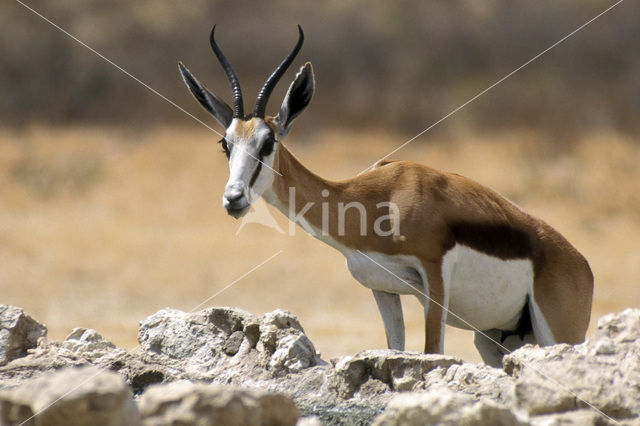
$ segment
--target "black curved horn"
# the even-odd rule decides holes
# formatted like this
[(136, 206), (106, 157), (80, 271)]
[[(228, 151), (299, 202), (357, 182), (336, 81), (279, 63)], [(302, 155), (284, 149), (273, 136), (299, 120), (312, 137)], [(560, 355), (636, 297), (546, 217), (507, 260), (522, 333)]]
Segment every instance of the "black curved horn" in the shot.
[(278, 82), (295, 58), (303, 44), (304, 38), (303, 30), (300, 25), (298, 25), (299, 33), (299, 37), (298, 41), (292, 50), (271, 75), (267, 80), (261, 90), (257, 98), (254, 110), (254, 116), (258, 118), (264, 118), (267, 103), (272, 92)]
[(234, 109), (233, 118), (244, 118), (243, 98), (239, 81), (233, 69), (225, 56), (217, 44), (214, 36), (216, 25), (214, 25), (210, 34), (210, 43), (213, 50), (221, 65), (226, 73), (232, 88), (234, 103)]

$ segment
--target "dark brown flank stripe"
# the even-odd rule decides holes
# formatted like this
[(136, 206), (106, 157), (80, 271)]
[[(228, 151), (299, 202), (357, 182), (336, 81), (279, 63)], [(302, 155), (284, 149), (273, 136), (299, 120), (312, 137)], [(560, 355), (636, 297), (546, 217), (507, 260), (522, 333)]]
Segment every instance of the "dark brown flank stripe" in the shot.
[(449, 224), (450, 236), (445, 247), (446, 250), (451, 249), (456, 243), (464, 245), (481, 252), (504, 260), (511, 259), (523, 259), (528, 258), (532, 259), (534, 254), (530, 239), (527, 233), (514, 228), (506, 224), (499, 224), (464, 222), (456, 222)]

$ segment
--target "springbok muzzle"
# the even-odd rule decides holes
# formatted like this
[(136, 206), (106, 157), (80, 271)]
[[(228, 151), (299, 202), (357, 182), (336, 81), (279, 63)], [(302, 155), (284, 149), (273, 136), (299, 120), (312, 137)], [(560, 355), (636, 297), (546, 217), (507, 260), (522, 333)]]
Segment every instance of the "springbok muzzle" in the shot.
[(225, 191), (223, 197), (223, 206), (229, 214), (235, 217), (242, 215), (249, 206), (249, 200), (247, 199), (243, 185), (238, 183), (234, 183), (225, 187)]

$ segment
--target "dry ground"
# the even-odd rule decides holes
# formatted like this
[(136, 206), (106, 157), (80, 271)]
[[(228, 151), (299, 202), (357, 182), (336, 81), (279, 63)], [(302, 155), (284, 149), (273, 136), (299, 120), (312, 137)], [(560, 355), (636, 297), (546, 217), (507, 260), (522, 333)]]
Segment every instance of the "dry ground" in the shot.
[[(215, 136), (205, 130), (165, 128), (145, 133), (101, 128), (48, 129), (36, 128), (17, 132), (0, 129), (0, 302), (21, 306), (48, 325), (52, 338), (61, 339), (75, 326), (93, 327), (120, 346), (135, 347), (138, 320), (166, 306), (189, 311), (277, 251), (282, 253), (206, 304), (236, 306), (260, 314), (280, 307), (298, 314), (309, 335), (326, 358), (386, 346), (382, 326), (371, 294), (351, 278), (339, 253), (297, 230), (293, 238), (258, 224), (248, 224), (236, 235), (240, 223), (225, 214), (220, 201), (228, 169)], [(592, 318), (640, 304), (640, 143), (615, 134), (593, 135), (567, 145), (524, 132), (505, 134), (473, 136), (423, 137), (395, 156), (465, 175), (493, 187), (556, 227), (589, 259), (596, 278), (595, 302)], [(354, 175), (405, 140), (400, 136), (335, 131), (307, 138), (294, 132), (287, 145), (313, 170), (335, 180)], [(417, 301), (405, 299), (408, 348), (419, 351), (423, 343), (423, 321)], [(445, 350), (471, 361), (479, 360), (468, 332), (448, 329)], [(277, 211), (272, 214), (285, 231), (289, 224)]]

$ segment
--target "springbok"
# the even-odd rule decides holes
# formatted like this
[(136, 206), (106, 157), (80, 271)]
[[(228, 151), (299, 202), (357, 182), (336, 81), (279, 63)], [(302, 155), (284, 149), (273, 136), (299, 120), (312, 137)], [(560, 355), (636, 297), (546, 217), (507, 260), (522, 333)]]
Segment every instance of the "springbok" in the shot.
[(224, 190), (223, 205), (229, 214), (237, 218), (243, 216), (260, 196), (315, 236), (341, 252), (353, 277), (372, 291), (383, 320), (389, 349), (404, 350), (404, 325), (400, 294), (416, 295), (425, 309), (425, 353), (443, 353), (444, 324), (474, 331), (474, 343), (486, 364), (500, 366), (504, 354), (526, 343), (549, 345), (562, 342), (576, 344), (584, 340), (590, 317), (593, 287), (593, 277), (587, 261), (570, 243), (549, 225), (524, 211), (496, 192), (460, 175), (441, 172), (420, 164), (404, 161), (379, 161), (371, 171), (343, 181), (326, 180), (307, 169), (282, 143), (299, 114), (308, 106), (315, 88), (314, 74), (310, 62), (305, 63), (295, 77), (276, 116), (265, 116), (269, 96), (300, 50), (304, 37), (300, 25), (298, 43), (266, 81), (259, 94), (252, 114), (245, 115), (240, 85), (235, 73), (214, 39), (215, 25), (210, 33), (210, 43), (231, 84), (233, 95), (233, 109), (206, 88), (179, 62), (179, 69), (186, 84), (195, 98), (226, 130), (221, 143), (228, 160), (230, 176)]

